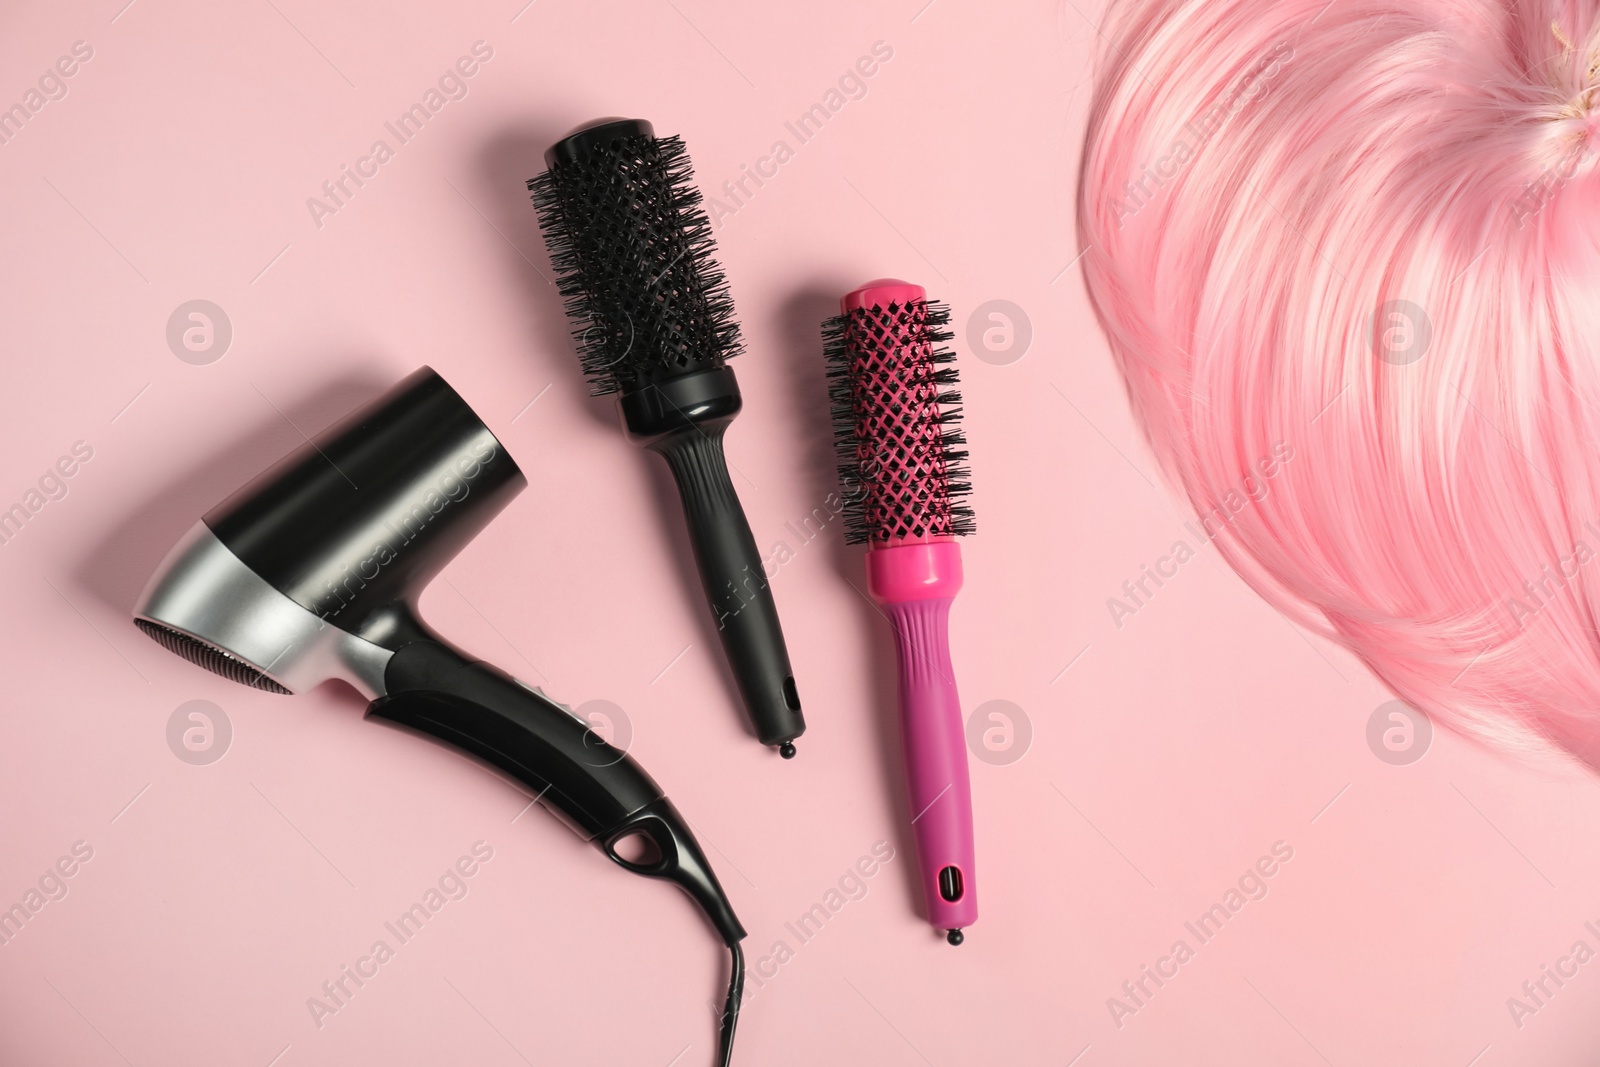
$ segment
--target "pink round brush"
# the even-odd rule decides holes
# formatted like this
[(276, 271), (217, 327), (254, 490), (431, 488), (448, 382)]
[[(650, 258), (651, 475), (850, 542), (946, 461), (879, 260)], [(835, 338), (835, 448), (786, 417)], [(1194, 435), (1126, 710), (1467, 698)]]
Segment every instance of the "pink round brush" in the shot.
[(971, 795), (961, 710), (949, 653), (947, 615), (962, 581), (960, 550), (953, 537), (973, 532), (972, 511), (961, 502), (969, 492), (958, 409), (953, 352), (938, 346), (947, 339), (948, 308), (928, 301), (923, 287), (889, 279), (869, 283), (841, 299), (842, 314), (823, 325), (843, 495), (847, 542), (869, 544), (866, 565), (869, 592), (893, 625), (898, 655), (901, 723), (912, 823), (929, 920), (956, 945), (977, 916)]

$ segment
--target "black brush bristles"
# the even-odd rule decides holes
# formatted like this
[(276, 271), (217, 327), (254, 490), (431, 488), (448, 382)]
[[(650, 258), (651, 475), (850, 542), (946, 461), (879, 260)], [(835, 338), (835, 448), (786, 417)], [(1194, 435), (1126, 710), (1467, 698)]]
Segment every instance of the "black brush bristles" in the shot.
[(824, 322), (823, 334), (847, 543), (885, 544), (895, 539), (968, 535), (975, 531), (973, 512), (965, 502), (971, 490), (960, 420), (960, 400), (953, 352), (941, 345), (950, 339), (948, 307), (936, 302), (914, 301), (857, 309)]
[(720, 366), (743, 349), (726, 280), (714, 259), (715, 243), (699, 190), (692, 184), (692, 167), (681, 138), (623, 134), (594, 145), (577, 160), (564, 159), (528, 183), (584, 370), (594, 395), (633, 392), (663, 378)]

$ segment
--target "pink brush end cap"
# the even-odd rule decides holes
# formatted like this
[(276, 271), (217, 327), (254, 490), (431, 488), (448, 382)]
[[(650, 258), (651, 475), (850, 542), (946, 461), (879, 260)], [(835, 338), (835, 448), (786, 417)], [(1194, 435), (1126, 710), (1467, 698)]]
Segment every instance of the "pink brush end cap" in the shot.
[(904, 304), (913, 301), (923, 301), (927, 300), (926, 291), (922, 286), (896, 279), (886, 278), (871, 281), (847, 294), (841, 300), (841, 311), (846, 314), (858, 309), (876, 306), (886, 306), (892, 303)]

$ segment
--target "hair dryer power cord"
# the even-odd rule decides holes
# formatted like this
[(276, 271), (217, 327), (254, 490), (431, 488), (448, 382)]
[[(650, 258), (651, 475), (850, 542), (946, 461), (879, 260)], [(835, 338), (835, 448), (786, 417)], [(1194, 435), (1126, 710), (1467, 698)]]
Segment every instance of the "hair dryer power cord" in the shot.
[(745, 961), (740, 944), (735, 942), (730, 944), (731, 960), (731, 976), (722, 1021), (719, 1045), (720, 1053), (718, 1060), (720, 1067), (730, 1067), (735, 1030), (742, 997), (745, 975)]

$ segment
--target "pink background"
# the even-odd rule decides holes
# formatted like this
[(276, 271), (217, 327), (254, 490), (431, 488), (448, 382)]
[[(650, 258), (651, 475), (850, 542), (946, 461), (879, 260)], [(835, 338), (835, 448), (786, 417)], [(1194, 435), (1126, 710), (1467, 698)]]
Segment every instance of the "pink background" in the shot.
[[(0, 506), (10, 506), (80, 439), (94, 456), (0, 553), (7, 742), (0, 748), (0, 906), (16, 902), (79, 840), (94, 856), (0, 953), (0, 1062), (100, 1065), (708, 1063), (724, 960), (685, 898), (665, 886), (621, 874), (503, 781), (436, 747), (361, 720), (361, 700), (335, 685), (289, 700), (205, 675), (142, 637), (128, 621), (132, 600), (167, 548), (203, 511), (310, 433), (423, 362), (435, 366), (472, 402), (528, 472), (531, 487), (434, 583), (423, 608), (442, 632), (569, 702), (612, 701), (632, 720), (632, 749), (697, 825), (747, 927), (753, 966), (783, 939), (795, 953), (750, 987), (739, 1064), (1582, 1064), (1600, 1036), (1600, 962), (1590, 962), (1519, 1028), (1505, 1001), (1600, 923), (1600, 792), (1589, 774), (1510, 763), (1441, 734), (1419, 763), (1391, 767), (1368, 750), (1366, 722), (1388, 695), (1349, 656), (1290, 627), (1204, 548), (1119, 628), (1106, 601), (1190, 533), (1140, 439), (1082, 293), (1070, 205), (1098, 10), (1070, 3), (794, 4), (762, 11), (704, 0), (421, 4), (105, 0), (8, 4), (0, 13), (0, 106), (16, 101), (79, 39), (94, 55), (0, 152), (5, 231)], [(748, 405), (728, 444), (758, 542), (795, 551), (774, 579), (810, 724), (796, 762), (782, 765), (747, 737), (681, 546), (680, 522), (659, 466), (621, 439), (608, 403), (586, 399), (523, 185), (545, 146), (581, 120), (637, 114), (686, 139), (708, 192), (788, 139), (795, 155), (716, 232), (751, 349), (736, 365)], [(924, 281), (965, 322), (982, 301), (1011, 300), (1032, 320), (1032, 348), (1006, 366), (961, 351), (979, 518), (952, 632), (965, 707), (1011, 700), (1032, 722), (1032, 748), (1006, 766), (973, 760), (982, 919), (956, 951), (917, 918), (898, 777), (888, 633), (858, 592), (860, 561), (831, 528), (807, 544), (790, 531), (831, 492), (816, 327), (842, 290), (882, 274)], [(453, 902), (319, 1030), (305, 1004), (477, 840), (495, 848), (464, 900)], [(478, 40), (494, 58), (336, 214), (315, 225), (305, 202), (384, 131)], [(1294, 858), (1120, 1028), (1106, 1005), (1248, 869), (1282, 840)], [(197, 367), (168, 350), (167, 317), (196, 297), (222, 306), (235, 335), (221, 360)], [(168, 717), (196, 698), (224, 708), (234, 737), (220, 762), (190, 766), (167, 747)], [(880, 840), (900, 852), (807, 944), (785, 930)], [(894, 53), (806, 145), (785, 130), (880, 40)]]

